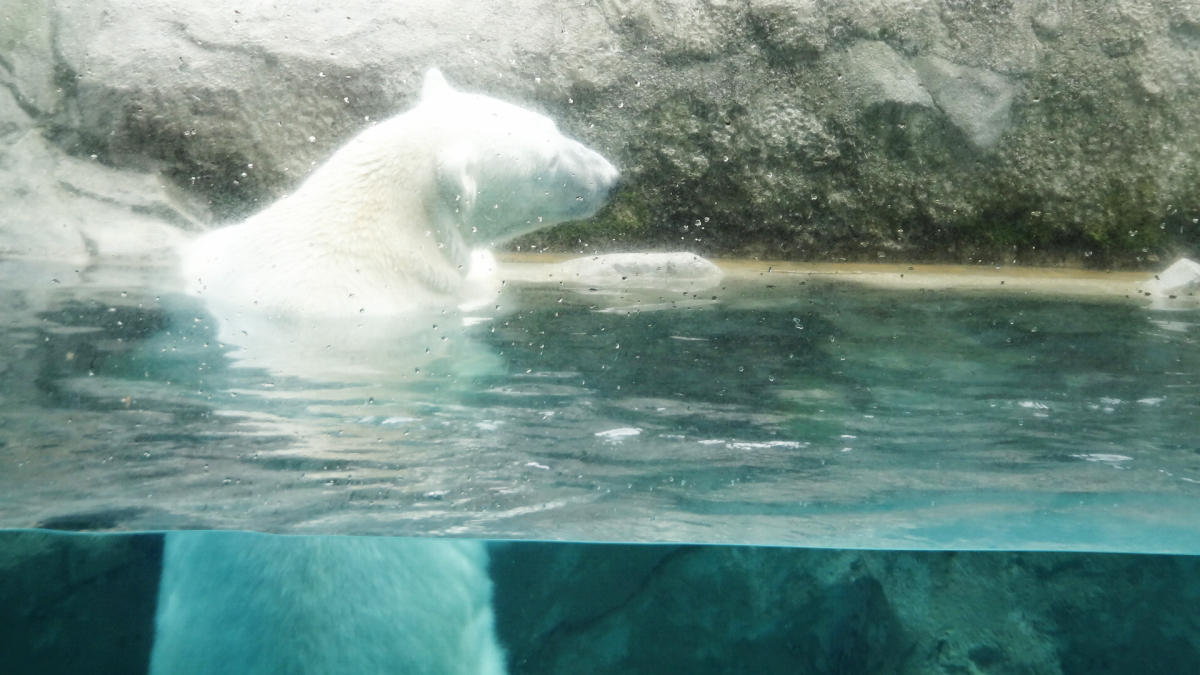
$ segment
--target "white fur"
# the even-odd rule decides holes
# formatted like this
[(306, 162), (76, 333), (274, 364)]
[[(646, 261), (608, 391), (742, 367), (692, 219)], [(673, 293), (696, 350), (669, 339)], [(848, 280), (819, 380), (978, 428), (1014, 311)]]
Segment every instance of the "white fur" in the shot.
[(266, 674), (326, 674), (499, 675), (505, 672), (503, 654), (496, 639), (484, 545), (478, 541), (411, 539), (388, 537), (298, 537), (210, 531), (167, 533), (150, 670), (152, 675)]
[[(427, 74), (418, 106), (363, 131), (318, 168), (294, 193), (241, 223), (208, 233), (184, 248), (182, 270), (188, 292), (203, 298), (219, 320), (222, 339), (241, 345), (245, 361), (290, 373), (327, 372), (313, 354), (367, 355), (377, 362), (381, 345), (402, 344), (400, 372), (410, 372), (426, 345), (436, 308), (459, 305), (486, 286), (494, 265), (486, 249), (533, 230), (592, 214), (603, 204), (617, 177), (617, 170), (599, 154), (562, 135), (550, 119), (493, 98), (456, 91), (434, 69)], [(166, 539), (151, 670), (155, 674), (222, 673), (428, 673), (491, 675), (505, 671), (495, 634), (485, 550), (479, 542), (378, 538), (289, 538), (209, 532), (172, 532)], [(338, 359), (331, 369), (345, 378), (347, 364)]]
[(619, 172), (599, 154), (560, 133), (551, 119), (500, 100), (454, 90), (436, 69), (426, 75), (419, 104), (415, 108), (368, 128), (342, 147), (292, 194), (245, 221), (203, 235), (184, 250), (182, 272), (189, 292), (238, 312), (248, 309), (265, 314), (311, 316), (396, 315), (415, 308), (459, 303), (470, 286), (463, 284), (472, 249), (488, 248), (539, 228), (592, 215), (604, 202)]

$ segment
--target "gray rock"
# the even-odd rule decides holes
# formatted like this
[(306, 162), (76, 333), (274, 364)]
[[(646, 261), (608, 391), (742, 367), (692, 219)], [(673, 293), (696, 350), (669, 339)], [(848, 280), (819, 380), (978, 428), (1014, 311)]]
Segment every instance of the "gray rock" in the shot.
[(844, 54), (844, 64), (847, 87), (862, 107), (889, 103), (933, 107), (933, 100), (921, 81), (920, 76), (908, 61), (885, 43), (880, 41), (866, 40), (854, 44)]
[(18, 103), (15, 94), (9, 91), (0, 90), (0, 140), (9, 141), (33, 126), (33, 120)]
[(1182, 557), (1055, 553), (852, 551), (726, 547), (587, 546), (520, 544), (492, 550), (498, 625), (509, 653), (511, 671), (529, 674), (571, 672), (608, 673), (940, 673), (1041, 674), (1187, 671), (1200, 659), (1200, 626), (1191, 607), (1200, 595), (1200, 588), (1190, 581), (1200, 569), (1196, 558)]
[[(197, 229), (205, 210), (153, 170), (104, 166), (93, 157), (73, 157), (45, 138), (44, 131), (64, 103), (57, 80), (59, 60), (54, 43), (54, 8), (48, 3), (33, 2), (16, 5), (0, 17), (0, 203), (4, 206), (0, 219), (0, 257), (34, 257), (84, 264), (96, 255), (145, 261), (159, 259), (180, 241), (183, 229)], [(143, 167), (150, 164), (142, 157), (133, 165)]]
[(704, 289), (716, 285), (723, 276), (722, 270), (710, 261), (689, 252), (669, 253), (617, 253), (571, 259), (558, 264), (559, 278), (572, 283), (587, 285), (607, 285), (613, 287), (687, 289)]
[(573, 83), (606, 87), (606, 45), (595, 41), (607, 33), (598, 11), (567, 11), (548, 1), (526, 2), (507, 11), (480, 12), (472, 6), (428, 0), (385, 6), (363, 1), (332, 5), (314, 0), (290, 3), (285, 13), (266, 5), (159, 3), (134, 10), (122, 2), (67, 2), (58, 3), (63, 68), (75, 75), (75, 103), (57, 121), (86, 145), (99, 145), (99, 153), (115, 162), (139, 163), (139, 156), (167, 162), (181, 184), (210, 194), (218, 211), (226, 215), (243, 213), (289, 188), (356, 131), (376, 120), (411, 106), (424, 70), (440, 64), (454, 83), (524, 99), (545, 87), (536, 77), (516, 70), (512, 64), (542, 55), (555, 55), (566, 46), (589, 50), (554, 58), (558, 69), (578, 65), (566, 74)]
[(1032, 18), (1032, 25), (1037, 37), (1041, 40), (1049, 42), (1059, 37), (1064, 30), (1067, 19), (1067, 12), (1058, 0), (1038, 0), (1035, 4), (1035, 9)]
[(0, 626), (0, 671), (7, 673), (37, 673), (47, 675), (75, 673), (145, 673), (153, 634), (153, 621), (161, 555), (161, 536), (148, 534), (128, 536), (68, 535), (43, 531), (1, 531), (0, 536)]
[(1192, 103), (1200, 93), (1200, 10), (1191, 0), (1114, 0), (1101, 6), (1077, 3), (850, 0), (846, 2), (615, 0), (575, 7), (539, 0), (485, 6), (421, 1), (396, 4), (293, 2), (284, 9), (236, 4), (64, 0), (51, 6), (35, 4), (0, 27), (0, 46), (13, 48), (0, 64), (0, 78), (18, 107), (67, 152), (117, 167), (157, 173), (205, 199), (219, 218), (238, 218), (288, 190), (346, 138), (375, 119), (410, 106), (424, 68), (439, 64), (455, 82), (547, 111), (571, 133), (618, 160), (626, 182), (610, 208), (593, 221), (536, 234), (517, 246), (587, 252), (650, 245), (717, 253), (817, 259), (860, 258), (1149, 265), (1199, 248), (1200, 110)]
[(938, 56), (924, 56), (908, 59), (883, 42), (870, 40), (855, 43), (844, 54), (844, 70), (848, 89), (863, 107), (886, 104), (923, 106), (940, 110), (982, 150), (994, 145), (1008, 128), (1011, 120), (1010, 110), (1016, 94), (1016, 87), (1008, 78), (992, 71), (954, 63)]
[(194, 229), (195, 220), (172, 194), (176, 190), (149, 173), (108, 168), (91, 161), (68, 156), (44, 140), (34, 129), (8, 135), (8, 144), (0, 149), (0, 203), (5, 204), (5, 214), (0, 220), (0, 257), (32, 257), (84, 263), (96, 256), (151, 261), (171, 252), (183, 239), (182, 229)]
[[(55, 81), (52, 26), (53, 10), (50, 3), (42, 2), (8, 3), (0, 17), (0, 90), (6, 90), (13, 96), (13, 102), (29, 115), (52, 112), (59, 102), (59, 93)], [(0, 110), (0, 125), (6, 119), (6, 111)]]
[(810, 58), (819, 54), (827, 49), (830, 39), (828, 33), (829, 24), (824, 5), (813, 0), (749, 0), (747, 19), (752, 30), (758, 34), (765, 48), (773, 53), (782, 61)]
[(1168, 295), (1173, 296), (1192, 293), (1200, 289), (1200, 263), (1186, 258), (1181, 258), (1156, 275), (1146, 283), (1153, 293), (1159, 295)]
[(981, 149), (990, 148), (998, 142), (1010, 126), (1012, 105), (1017, 93), (1015, 85), (1006, 77), (988, 70), (959, 65), (936, 56), (914, 58), (913, 65), (921, 79), (921, 84), (930, 92), (936, 106)]

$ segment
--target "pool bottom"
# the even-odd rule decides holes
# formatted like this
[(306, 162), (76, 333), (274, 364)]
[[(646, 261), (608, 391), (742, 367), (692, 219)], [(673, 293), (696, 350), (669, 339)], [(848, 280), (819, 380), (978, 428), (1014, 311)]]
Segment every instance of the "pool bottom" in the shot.
[[(1200, 557), (1080, 553), (867, 551), (729, 546), (623, 545), (525, 542), (488, 542), (496, 624), (510, 673), (870, 673), (1056, 673), (1195, 672), (1200, 660)], [(152, 643), (164, 538), (156, 534), (71, 534), (49, 531), (5, 531), (0, 533), (0, 673), (131, 673), (146, 672)], [(371, 540), (348, 537), (294, 537), (201, 533), (225, 540), (267, 542), (274, 547), (356, 549)], [(339, 621), (360, 622), (364, 638), (395, 607), (308, 608), (309, 616), (339, 612)], [(334, 585), (359, 583), (346, 565), (319, 569)]]

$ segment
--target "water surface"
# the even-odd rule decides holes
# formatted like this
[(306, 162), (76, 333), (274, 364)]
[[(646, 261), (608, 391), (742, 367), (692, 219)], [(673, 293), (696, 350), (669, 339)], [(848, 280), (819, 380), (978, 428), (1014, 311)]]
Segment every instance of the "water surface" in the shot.
[(5, 262), (0, 267), (5, 320), (0, 327), (0, 526), (99, 529), (229, 528), (298, 533), (457, 535), (497, 538), (769, 544), (830, 547), (1200, 552), (1200, 348), (1196, 338), (1200, 312), (1154, 310), (1118, 297), (1061, 297), (1023, 292), (869, 288), (834, 278), (738, 272), (707, 291), (609, 290), (553, 284), (509, 284), (485, 312), (414, 317), (401, 327), (354, 322), (258, 330), (269, 343), (231, 344), (200, 303), (173, 294), (160, 272)]

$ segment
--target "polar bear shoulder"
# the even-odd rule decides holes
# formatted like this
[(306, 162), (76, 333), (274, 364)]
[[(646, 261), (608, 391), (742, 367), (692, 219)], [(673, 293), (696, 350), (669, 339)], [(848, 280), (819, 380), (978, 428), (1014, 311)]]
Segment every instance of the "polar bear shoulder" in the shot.
[(198, 531), (166, 534), (150, 672), (154, 675), (296, 673), (425, 673), (500, 675), (505, 672), (503, 652), (495, 633), (491, 582), (487, 574), (487, 553), (482, 542), (470, 540), (409, 539), (396, 537), (284, 536), (242, 532)]

